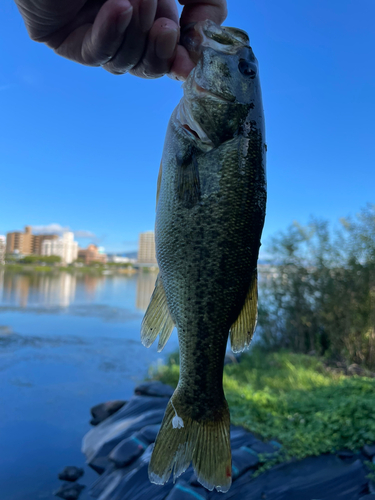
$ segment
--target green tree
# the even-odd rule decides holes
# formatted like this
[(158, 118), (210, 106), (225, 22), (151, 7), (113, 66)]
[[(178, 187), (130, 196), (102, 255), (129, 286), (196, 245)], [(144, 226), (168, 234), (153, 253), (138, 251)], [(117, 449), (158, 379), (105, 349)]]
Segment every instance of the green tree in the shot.
[(342, 219), (339, 230), (333, 231), (326, 220), (312, 219), (308, 225), (302, 226), (296, 222), (286, 230), (273, 238), (268, 249), (271, 265), (268, 273), (261, 277), (261, 295), (259, 315), (259, 322), (262, 341), (267, 347), (285, 347), (304, 353), (314, 350), (320, 354), (344, 357), (353, 362), (375, 367), (375, 205), (368, 205), (354, 218)]

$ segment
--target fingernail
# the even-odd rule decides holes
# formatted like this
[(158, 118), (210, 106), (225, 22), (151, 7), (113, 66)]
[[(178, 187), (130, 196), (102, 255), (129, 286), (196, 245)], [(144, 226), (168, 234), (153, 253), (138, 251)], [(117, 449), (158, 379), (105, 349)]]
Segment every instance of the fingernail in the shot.
[(163, 59), (167, 59), (171, 58), (176, 48), (178, 34), (177, 30), (169, 30), (161, 33), (157, 36), (155, 48), (156, 54), (159, 58)]
[(122, 35), (126, 30), (130, 23), (132, 16), (133, 9), (130, 5), (129, 8), (121, 13), (118, 17), (117, 22), (117, 29), (118, 33)]
[(139, 20), (140, 26), (143, 32), (148, 32), (153, 25), (155, 19), (157, 7), (157, 0), (142, 0), (142, 1), (139, 7)]

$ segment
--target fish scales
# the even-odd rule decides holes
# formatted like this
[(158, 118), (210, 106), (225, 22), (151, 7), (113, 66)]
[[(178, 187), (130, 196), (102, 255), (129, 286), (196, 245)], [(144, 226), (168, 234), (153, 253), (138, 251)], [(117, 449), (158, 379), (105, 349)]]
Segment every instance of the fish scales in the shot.
[(221, 28), (209, 21), (196, 25), (191, 36), (191, 45), (200, 37), (198, 64), (184, 85), (184, 97), (172, 115), (167, 132), (159, 179), (155, 234), (157, 258), (160, 270), (156, 288), (142, 326), (142, 340), (148, 347), (160, 332), (159, 349), (164, 346), (174, 325), (177, 326), (180, 351), (180, 377), (178, 386), (168, 406), (150, 463), (149, 474), (151, 481), (164, 485), (172, 471), (176, 478), (192, 463), (199, 481), (210, 490), (227, 491), (231, 483), (231, 460), (229, 440), (229, 412), (222, 386), (223, 367), (229, 330), (233, 349), (242, 350), (249, 345), (256, 322), (256, 268), (265, 213), (266, 193), (264, 118), (256, 61), (245, 34), (232, 28)]

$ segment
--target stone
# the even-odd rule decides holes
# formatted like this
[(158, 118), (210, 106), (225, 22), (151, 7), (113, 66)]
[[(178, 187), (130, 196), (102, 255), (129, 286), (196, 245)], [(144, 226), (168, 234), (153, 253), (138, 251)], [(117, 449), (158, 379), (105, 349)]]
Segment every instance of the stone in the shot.
[[(103, 429), (103, 433), (96, 435), (98, 436), (91, 435), (89, 443), (88, 440), (88, 434), (84, 437), (83, 450), (86, 455), (88, 464), (91, 465), (96, 458), (107, 457), (116, 446), (124, 440), (132, 435), (137, 431), (141, 430), (144, 426), (154, 424), (160, 424), (164, 415), (164, 409), (162, 410), (158, 410), (146, 412), (132, 419), (121, 421), (115, 421), (112, 426), (107, 426)], [(99, 429), (100, 426), (93, 429), (94, 430)]]
[(92, 459), (88, 464), (92, 469), (100, 475), (102, 475), (105, 471), (110, 465), (110, 462), (107, 456), (102, 456), (104, 457), (97, 457)]
[(248, 469), (255, 468), (259, 463), (259, 459), (256, 453), (251, 449), (244, 446), (239, 449), (232, 451), (232, 469), (233, 479), (237, 479), (238, 477), (243, 475)]
[(201, 486), (193, 486), (185, 481), (181, 479), (179, 479), (172, 489), (169, 494), (166, 498), (166, 500), (193, 500), (194, 498), (197, 500), (206, 500), (208, 492), (206, 489)]
[(144, 453), (134, 462), (129, 467), (112, 470), (106, 471), (90, 491), (90, 495), (103, 500), (164, 500), (174, 486), (172, 481), (170, 481), (162, 487), (154, 484), (149, 481), (148, 474), (148, 466), (153, 446), (151, 444)]
[(253, 444), (257, 443), (259, 441), (254, 435), (242, 428), (236, 428), (231, 431), (230, 436), (231, 444), (231, 448), (234, 449), (240, 448), (242, 446), (250, 446)]
[(152, 381), (154, 382), (149, 382), (138, 385), (135, 389), (135, 394), (139, 396), (144, 395), (142, 396), (162, 397), (166, 397), (170, 398), (175, 390), (171, 386), (164, 384), (158, 381)]
[(126, 403), (126, 401), (116, 400), (115, 401), (111, 401), (99, 404), (91, 408), (90, 412), (93, 418), (90, 422), (91, 425), (95, 426), (102, 422), (106, 419), (111, 416), (123, 407)]
[(352, 458), (354, 456), (354, 452), (350, 450), (341, 450), (336, 453), (338, 457), (342, 458), (340, 459), (345, 459)]
[(369, 458), (373, 458), (371, 457), (375, 456), (375, 444), (371, 445), (364, 445), (363, 449), (362, 450), (365, 455)]
[(138, 438), (139, 433), (135, 433), (134, 435), (122, 441), (113, 449), (109, 455), (109, 459), (119, 468), (127, 466), (135, 460), (144, 453), (149, 444), (142, 441)]
[(84, 475), (84, 469), (80, 468), (73, 466), (66, 466), (63, 471), (58, 474), (58, 478), (61, 480), (73, 482), (77, 480)]
[(273, 454), (277, 451), (276, 450), (271, 444), (262, 442), (258, 440), (258, 441), (253, 444), (250, 445), (251, 449), (257, 453), (258, 454), (267, 454), (265, 455)]
[(161, 426), (160, 424), (154, 424), (156, 425), (152, 425), (146, 426), (139, 431), (138, 436), (138, 438), (144, 441), (147, 441), (149, 445), (150, 444), (154, 442), (155, 442), (156, 438)]
[[(290, 462), (278, 465), (254, 479), (249, 478), (246, 473), (233, 482), (231, 489), (225, 495), (226, 500), (236, 500), (242, 498), (248, 500), (310, 500), (314, 499), (325, 500), (353, 500), (358, 498), (365, 489), (367, 484), (363, 464), (358, 460), (348, 465), (333, 455), (323, 455), (316, 457), (309, 457), (303, 460)], [(219, 500), (223, 498), (221, 493), (213, 492), (208, 496), (209, 500)]]
[(77, 500), (85, 486), (78, 483), (64, 483), (58, 490), (54, 492), (54, 495), (65, 500)]
[(351, 375), (356, 375), (360, 376), (364, 374), (365, 370), (357, 364), (353, 363), (355, 364), (351, 364), (348, 368), (348, 373)]

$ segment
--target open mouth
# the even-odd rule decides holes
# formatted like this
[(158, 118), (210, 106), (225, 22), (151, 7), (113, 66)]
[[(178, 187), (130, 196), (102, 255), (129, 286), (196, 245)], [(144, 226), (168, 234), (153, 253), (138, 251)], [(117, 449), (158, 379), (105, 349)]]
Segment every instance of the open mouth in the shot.
[(194, 80), (194, 88), (197, 92), (198, 94), (207, 95), (215, 98), (222, 101), (231, 103), (234, 102), (235, 98), (229, 99), (229, 98), (219, 94), (214, 93), (202, 87)]
[(191, 128), (188, 124), (183, 124), (182, 127), (192, 134), (198, 139), (200, 139), (200, 138), (197, 132)]

